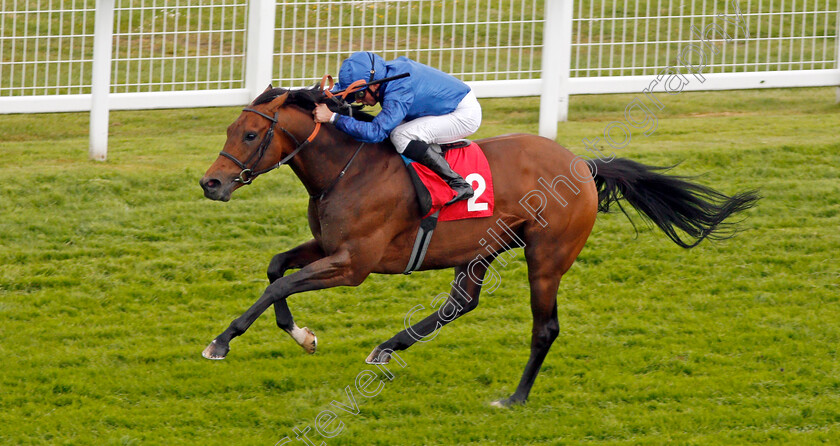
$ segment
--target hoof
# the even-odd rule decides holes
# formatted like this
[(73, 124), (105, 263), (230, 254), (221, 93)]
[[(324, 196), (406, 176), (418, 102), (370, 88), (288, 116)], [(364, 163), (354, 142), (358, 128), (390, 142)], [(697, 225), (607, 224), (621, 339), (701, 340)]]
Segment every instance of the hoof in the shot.
[(507, 398), (491, 402), (490, 405), (491, 407), (500, 408), (504, 409), (509, 408), (515, 405), (522, 405), (526, 402), (523, 400), (515, 400), (511, 397), (512, 398)]
[(306, 327), (301, 328), (306, 333), (304, 342), (300, 344), (303, 349), (309, 354), (315, 354), (317, 347), (317, 338), (313, 331)]
[(374, 348), (374, 349), (366, 359), (365, 361), (367, 364), (378, 365), (383, 365), (388, 364), (391, 358), (390, 353), (384, 351), (378, 346)]
[(204, 350), (202, 353), (202, 356), (207, 359), (216, 360), (221, 360), (225, 358), (230, 349), (228, 346), (223, 346), (217, 343), (214, 339)]
[(292, 328), (286, 330), (289, 335), (309, 354), (315, 353), (317, 346), (317, 338), (312, 330), (306, 327), (301, 328), (294, 324)]

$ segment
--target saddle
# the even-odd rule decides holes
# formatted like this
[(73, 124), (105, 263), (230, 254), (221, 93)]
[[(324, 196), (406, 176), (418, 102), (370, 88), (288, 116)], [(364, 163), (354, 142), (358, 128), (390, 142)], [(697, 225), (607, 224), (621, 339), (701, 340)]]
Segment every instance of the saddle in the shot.
[(420, 211), (423, 216), (409, 261), (404, 273), (407, 274), (420, 268), (438, 221), (448, 221), (492, 216), (494, 209), (494, 194), (492, 176), (486, 157), (480, 147), (474, 142), (467, 140), (461, 140), (439, 146), (446, 160), (455, 172), (461, 175), (475, 189), (475, 194), (472, 198), (445, 205), (454, 195), (454, 191), (438, 176), (426, 167), (403, 156), (415, 190)]
[(461, 175), (466, 181), (472, 185), (476, 193), (471, 199), (454, 203), (448, 206), (444, 206), (454, 195), (452, 189), (439, 177), (428, 168), (404, 156), (403, 159), (407, 166), (410, 177), (414, 186), (421, 214), (425, 219), (437, 211), (441, 211), (441, 221), (447, 221), (491, 216), (493, 212), (494, 199), (492, 183), (492, 177), (487, 160), (483, 152), (477, 144), (469, 140), (460, 140), (450, 143), (443, 144), (438, 146), (443, 153), (446, 160), (455, 172)]

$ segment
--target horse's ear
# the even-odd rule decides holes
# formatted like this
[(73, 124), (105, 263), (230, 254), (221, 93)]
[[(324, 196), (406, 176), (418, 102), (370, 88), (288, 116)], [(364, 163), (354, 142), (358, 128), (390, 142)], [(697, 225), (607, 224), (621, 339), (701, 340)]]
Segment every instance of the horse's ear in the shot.
[(269, 83), (267, 87), (264, 91), (264, 93), (269, 91), (273, 89), (273, 87), (271, 83)]
[(273, 110), (277, 109), (284, 104), (288, 97), (290, 92), (286, 92), (282, 94), (273, 99), (268, 105), (269, 109)]

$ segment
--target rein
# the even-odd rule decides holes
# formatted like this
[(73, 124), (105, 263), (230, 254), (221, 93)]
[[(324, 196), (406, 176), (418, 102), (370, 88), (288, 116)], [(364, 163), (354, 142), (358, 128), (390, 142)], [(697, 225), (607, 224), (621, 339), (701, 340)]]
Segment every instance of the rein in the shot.
[[(253, 154), (243, 163), (232, 155), (222, 150), (220, 154), (235, 163), (241, 170), (239, 177), (233, 180), (244, 185), (251, 184), (256, 177), (285, 165), (296, 155), (314, 140), (320, 130), (321, 123), (316, 123), (315, 127), (311, 134), (301, 144), (293, 134), (283, 127), (278, 125), (279, 111), (272, 117), (252, 108), (246, 108), (242, 110), (256, 113), (272, 122), (257, 151)], [(259, 163), (265, 154), (273, 139), (275, 126), (279, 127), (296, 145), (296, 149), (275, 164), (265, 169), (257, 171), (253, 170)], [(310, 197), (319, 200), (324, 198), (345, 174), (348, 169), (366, 143), (362, 142), (338, 175), (320, 194), (310, 194)], [(247, 166), (256, 158), (251, 168)]]
[(313, 198), (318, 200), (323, 199), (345, 174), (347, 170), (354, 160), (364, 145), (366, 143), (362, 142), (339, 174), (321, 193), (316, 195), (310, 194), (310, 198)]

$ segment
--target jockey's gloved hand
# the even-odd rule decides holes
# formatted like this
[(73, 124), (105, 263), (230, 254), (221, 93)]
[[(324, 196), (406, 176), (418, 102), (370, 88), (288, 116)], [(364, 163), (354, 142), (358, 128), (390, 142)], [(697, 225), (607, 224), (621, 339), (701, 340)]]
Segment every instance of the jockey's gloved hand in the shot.
[(362, 111), (363, 106), (355, 106), (336, 98), (336, 100), (326, 100), (325, 102), (331, 111), (362, 121), (369, 122), (373, 120), (374, 116)]

